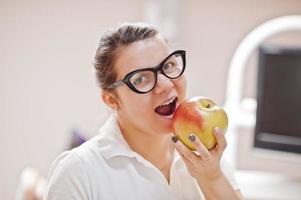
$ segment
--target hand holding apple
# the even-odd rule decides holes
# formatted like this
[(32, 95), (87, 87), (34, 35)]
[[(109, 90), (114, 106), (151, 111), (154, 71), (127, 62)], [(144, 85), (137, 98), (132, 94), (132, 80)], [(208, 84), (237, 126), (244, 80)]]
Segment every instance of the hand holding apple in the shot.
[(219, 107), (211, 100), (205, 97), (195, 97), (185, 101), (178, 107), (173, 116), (173, 127), (175, 136), (171, 138), (175, 147), (185, 164), (190, 175), (195, 178), (206, 199), (241, 199), (239, 194), (233, 188), (221, 168), (221, 159), (227, 144), (224, 134), (227, 128), (228, 122), (227, 114), (223, 109)]
[(194, 177), (198, 185), (202, 191), (206, 199), (222, 199), (241, 200), (242, 198), (241, 194), (235, 190), (224, 173), (221, 167), (221, 161), (223, 153), (227, 145), (227, 143), (224, 135), (219, 128), (215, 128), (214, 133), (217, 143), (217, 144), (213, 149), (209, 150), (206, 147), (195, 134), (191, 134), (189, 138), (193, 144), (197, 151), (192, 151), (186, 146), (181, 142), (179, 141), (177, 136), (174, 136), (171, 138), (175, 147), (182, 159), (185, 164), (188, 171), (191, 176)]
[(213, 134), (213, 129), (218, 126), (224, 134), (227, 130), (228, 124), (228, 118), (226, 112), (213, 101), (209, 98), (197, 96), (186, 100), (178, 107), (173, 116), (173, 127), (174, 133), (178, 138), (183, 143), (192, 150), (196, 150), (192, 142), (188, 138), (191, 133), (195, 134), (206, 147), (208, 149), (212, 149), (216, 144), (216, 140)]

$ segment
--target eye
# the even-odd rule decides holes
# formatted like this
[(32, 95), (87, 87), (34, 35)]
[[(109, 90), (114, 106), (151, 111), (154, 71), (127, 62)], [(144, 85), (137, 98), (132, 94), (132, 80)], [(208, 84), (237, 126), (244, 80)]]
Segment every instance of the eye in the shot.
[(135, 78), (132, 83), (134, 83), (132, 84), (136, 86), (142, 83), (144, 80), (145, 82), (145, 77), (140, 76), (140, 77)]
[(131, 82), (134, 86), (138, 86), (141, 87), (149, 83), (153, 78), (153, 76), (152, 72), (141, 72), (136, 74), (131, 78)]
[(166, 73), (170, 73), (174, 72), (177, 68), (177, 63), (173, 62), (174, 61), (170, 61), (166, 63), (165, 63), (163, 67), (163, 71)]
[(137, 89), (140, 90), (145, 88), (146, 87), (152, 87), (155, 81), (155, 74), (151, 71), (139, 71), (132, 76), (130, 80), (131, 84)]

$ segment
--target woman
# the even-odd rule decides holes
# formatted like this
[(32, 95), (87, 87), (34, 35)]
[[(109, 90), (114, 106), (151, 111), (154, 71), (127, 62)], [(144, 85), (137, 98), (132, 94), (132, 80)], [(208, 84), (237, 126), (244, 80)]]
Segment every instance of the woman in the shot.
[(59, 199), (144, 199), (205, 199), (240, 199), (240, 195), (231, 172), (221, 160), (222, 154), (226, 146), (225, 138), (218, 128), (214, 131), (218, 143), (216, 147), (209, 152), (193, 133), (189, 138), (194, 142), (199, 154), (191, 151), (172, 135), (171, 119), (176, 107), (185, 99), (186, 87), (186, 81), (183, 73), (185, 69), (185, 50), (171, 51), (166, 41), (155, 28), (146, 24), (123, 24), (119, 28), (104, 35), (101, 40), (95, 58), (95, 67), (98, 81), (102, 91), (102, 99), (114, 112), (101, 129), (96, 137), (77, 148), (62, 154), (54, 163), (51, 169), (48, 189), (45, 198), (50, 200)]

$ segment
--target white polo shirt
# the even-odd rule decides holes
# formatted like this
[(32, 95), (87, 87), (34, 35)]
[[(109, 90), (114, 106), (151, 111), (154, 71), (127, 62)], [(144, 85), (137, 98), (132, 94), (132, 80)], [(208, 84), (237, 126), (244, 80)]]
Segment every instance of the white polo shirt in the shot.
[[(176, 151), (170, 174), (170, 185), (167, 181), (162, 173), (152, 164), (130, 148), (123, 137), (117, 122), (116, 115), (112, 115), (100, 130), (98, 135), (77, 148), (63, 153), (55, 160), (51, 167), (49, 175), (49, 181), (44, 199), (51, 200), (121, 200), (129, 199), (134, 200), (186, 200), (205, 199), (194, 178), (190, 176), (184, 163)], [(226, 176), (235, 189), (238, 189), (236, 182), (235, 183), (233, 172), (223, 160), (221, 166)]]

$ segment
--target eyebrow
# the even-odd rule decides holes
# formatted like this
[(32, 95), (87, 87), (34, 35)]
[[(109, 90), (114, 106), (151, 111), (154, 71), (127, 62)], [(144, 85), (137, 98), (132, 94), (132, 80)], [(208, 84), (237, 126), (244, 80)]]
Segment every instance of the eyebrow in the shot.
[(144, 67), (138, 68), (134, 70), (128, 72), (122, 77), (124, 78), (118, 79), (120, 80), (116, 82), (118, 82), (122, 81), (128, 74), (138, 70), (143, 70), (152, 69), (157, 67), (164, 63), (167, 59), (169, 57), (175, 52), (173, 51), (174, 52), (169, 52), (169, 54), (157, 65), (148, 67)]

